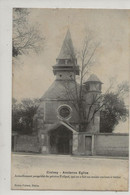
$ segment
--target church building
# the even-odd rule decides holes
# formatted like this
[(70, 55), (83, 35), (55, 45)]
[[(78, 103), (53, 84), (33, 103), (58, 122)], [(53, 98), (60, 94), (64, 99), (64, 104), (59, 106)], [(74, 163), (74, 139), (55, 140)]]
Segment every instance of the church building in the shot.
[[(75, 56), (74, 49), (72, 41), (70, 32), (68, 31), (63, 42), (60, 52), (56, 60), (56, 64), (52, 68), (55, 79), (53, 83), (43, 95), (40, 99), (40, 103), (34, 116), (33, 121), (33, 132), (31, 135), (27, 135), (17, 134), (15, 131), (12, 135), (12, 150), (15, 152), (35, 153), (39, 153), (45, 155), (49, 154), (53, 154), (89, 156), (93, 155), (94, 156), (128, 156), (129, 152), (129, 135), (125, 133), (101, 133), (100, 130), (100, 109), (99, 109), (101, 105), (99, 100), (101, 96), (101, 89), (102, 83), (96, 75), (92, 74), (86, 81), (81, 83), (77, 82), (77, 77), (80, 77), (80, 68), (78, 64)], [(82, 87), (82, 93), (79, 92)]]
[[(59, 54), (56, 59), (56, 63), (53, 67), (53, 73), (55, 77), (55, 80), (49, 88), (40, 99), (40, 104), (34, 117), (34, 132), (37, 133), (40, 145), (40, 152), (44, 154), (80, 154), (85, 150), (81, 147), (86, 147), (85, 152), (91, 155), (94, 142), (93, 139), (93, 134), (99, 133), (100, 129), (100, 114), (99, 110), (94, 116), (93, 119), (90, 123), (83, 126), (80, 124), (81, 120), (79, 118), (79, 112), (77, 105), (77, 98), (79, 91), (80, 85), (76, 82), (76, 78), (80, 73), (80, 69), (76, 59), (73, 45), (71, 37), (70, 31), (68, 30), (64, 40)], [(85, 83), (82, 84), (83, 92), (82, 97), (84, 102), (84, 106), (86, 117), (87, 118), (88, 113), (90, 110), (90, 106), (93, 104), (94, 108), (98, 102), (92, 103), (93, 99), (93, 97), (101, 94), (101, 88), (102, 82), (98, 79), (96, 75), (92, 74)], [(85, 136), (85, 142), (84, 139)]]

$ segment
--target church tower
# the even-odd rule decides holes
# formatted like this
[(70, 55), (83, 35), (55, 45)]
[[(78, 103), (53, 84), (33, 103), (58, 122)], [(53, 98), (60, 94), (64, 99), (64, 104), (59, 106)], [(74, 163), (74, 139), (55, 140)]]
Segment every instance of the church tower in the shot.
[[(37, 133), (40, 146), (41, 153), (68, 154), (78, 154), (80, 142), (79, 135), (79, 115), (77, 101), (77, 95), (79, 92), (79, 84), (75, 85), (75, 78), (79, 73), (79, 66), (77, 62), (71, 37), (70, 31), (68, 30), (64, 40), (59, 54), (56, 59), (56, 63), (53, 67), (53, 71), (55, 78), (54, 82), (52, 84), (40, 99), (40, 104), (34, 117), (34, 132)], [(93, 94), (101, 92), (101, 83), (96, 76), (91, 76), (84, 85), (85, 88), (83, 96), (84, 96), (84, 105), (87, 112), (89, 103)], [(99, 113), (95, 118), (96, 125), (90, 124), (89, 129), (89, 134), (91, 134), (94, 132), (99, 132)]]
[(70, 31), (68, 30), (66, 35), (62, 46), (60, 51), (59, 55), (56, 60), (57, 64), (53, 66), (53, 72), (55, 76), (56, 74), (56, 80), (70, 80), (70, 79), (72, 80), (74, 76), (74, 74), (77, 75), (79, 75), (79, 66), (77, 64), (77, 59), (76, 59), (73, 45), (71, 37)]
[(74, 49), (71, 37), (70, 31), (68, 30), (67, 32), (64, 40), (59, 54), (57, 58), (56, 59), (56, 63), (53, 67), (53, 71), (55, 78), (54, 82), (52, 84), (40, 99), (40, 104), (37, 111), (36, 118), (37, 120), (38, 118), (38, 126), (41, 132), (46, 131), (47, 131), (47, 128), (52, 126), (62, 121), (64, 121), (73, 125), (74, 125), (75, 128), (78, 122), (78, 114), (72, 103), (72, 102), (75, 97), (76, 92), (75, 88), (75, 84), (74, 80), (76, 75), (79, 75), (79, 67), (77, 63), (77, 60), (75, 56)]
[[(94, 74), (90, 75), (90, 76), (86, 82), (84, 82), (84, 86), (86, 90), (86, 94), (85, 92), (84, 96), (86, 104), (86, 112), (89, 117), (88, 120), (92, 117), (92, 115), (96, 109), (98, 109), (100, 104), (101, 98), (100, 99), (101, 95), (101, 88), (103, 83), (100, 80), (95, 74)], [(100, 129), (100, 110), (96, 112), (93, 119), (89, 125), (88, 124), (87, 131), (88, 131), (92, 133), (99, 133)], [(91, 110), (91, 112), (88, 111)], [(88, 114), (89, 113), (91, 114)]]
[[(36, 127), (36, 132), (38, 132), (39, 141), (42, 153), (62, 153), (66, 154), (76, 153), (78, 150), (78, 127), (77, 129), (78, 121), (78, 115), (76, 110), (72, 102), (75, 97), (75, 84), (74, 80), (76, 75), (79, 75), (79, 67), (77, 64), (77, 60), (75, 56), (74, 49), (72, 41), (70, 32), (68, 30), (64, 40), (59, 54), (56, 60), (56, 64), (53, 67), (53, 72), (56, 78), (52, 84), (40, 99), (41, 101), (36, 114), (34, 118), (34, 123)], [(70, 99), (71, 94), (73, 97), (73, 99)], [(68, 93), (68, 88), (69, 90), (69, 96)], [(72, 145), (73, 142), (73, 147)]]

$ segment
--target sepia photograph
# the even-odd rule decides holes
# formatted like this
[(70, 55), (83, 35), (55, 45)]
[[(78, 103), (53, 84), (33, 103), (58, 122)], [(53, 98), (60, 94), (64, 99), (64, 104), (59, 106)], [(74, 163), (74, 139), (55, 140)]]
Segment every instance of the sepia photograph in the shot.
[(129, 91), (130, 87), (129, 78), (130, 48), (130, 10), (120, 9), (104, 9), (58, 8), (26, 8), (14, 7), (12, 10), (12, 108), (11, 151), (11, 190), (74, 190), (109, 191), (128, 191), (129, 165)]

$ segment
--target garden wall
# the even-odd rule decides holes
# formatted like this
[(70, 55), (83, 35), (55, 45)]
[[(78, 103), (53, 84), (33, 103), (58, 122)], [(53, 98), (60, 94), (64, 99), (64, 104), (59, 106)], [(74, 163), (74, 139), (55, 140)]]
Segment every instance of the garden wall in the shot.
[(79, 137), (78, 142), (79, 140), (79, 145), (78, 152), (79, 150), (79, 155), (86, 155), (111, 156), (119, 156), (124, 157), (129, 155), (129, 136), (128, 134), (112, 133), (98, 133), (94, 134), (84, 133), (79, 133)]
[(100, 134), (94, 135), (94, 151), (96, 155), (100, 155), (113, 156), (128, 156), (129, 152), (129, 138), (128, 134), (107, 134), (103, 133), (105, 134)]
[(15, 135), (14, 144), (13, 151), (16, 152), (35, 152), (35, 153), (39, 152), (40, 148), (39, 145), (38, 138), (37, 136), (25, 135), (17, 135), (16, 137)]

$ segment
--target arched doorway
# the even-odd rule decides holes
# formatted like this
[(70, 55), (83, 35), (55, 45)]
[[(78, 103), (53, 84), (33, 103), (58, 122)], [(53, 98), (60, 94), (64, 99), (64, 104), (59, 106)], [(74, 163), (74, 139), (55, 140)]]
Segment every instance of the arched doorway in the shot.
[(72, 139), (73, 135), (72, 131), (66, 128), (66, 127), (62, 125), (60, 126), (59, 127), (55, 129), (50, 131), (49, 134), (49, 141), (50, 149), (50, 153), (55, 154), (72, 154)]

